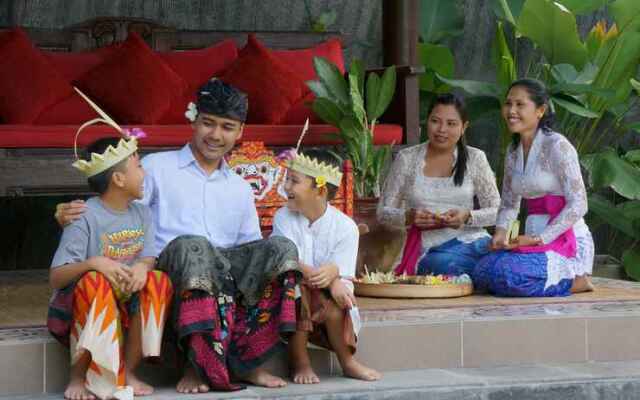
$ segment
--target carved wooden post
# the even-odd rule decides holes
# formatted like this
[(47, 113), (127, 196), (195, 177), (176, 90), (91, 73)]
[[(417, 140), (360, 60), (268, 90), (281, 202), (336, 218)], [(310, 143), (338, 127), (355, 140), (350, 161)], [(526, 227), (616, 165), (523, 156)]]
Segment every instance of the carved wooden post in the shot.
[(401, 81), (402, 85), (397, 88), (396, 96), (403, 96), (406, 100), (404, 109), (396, 109), (392, 112), (401, 113), (400, 117), (405, 128), (404, 137), (404, 142), (410, 144), (418, 143), (420, 137), (418, 73), (422, 70), (418, 65), (417, 51), (419, 20), (419, 0), (383, 0), (383, 33), (384, 65), (409, 66), (412, 72), (407, 78)]

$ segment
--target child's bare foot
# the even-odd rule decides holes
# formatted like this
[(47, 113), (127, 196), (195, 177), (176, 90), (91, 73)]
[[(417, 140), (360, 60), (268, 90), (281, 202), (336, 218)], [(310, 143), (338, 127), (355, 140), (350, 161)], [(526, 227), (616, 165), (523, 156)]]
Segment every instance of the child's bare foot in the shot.
[(148, 396), (154, 393), (154, 388), (148, 384), (142, 381), (131, 371), (127, 371), (126, 376), (126, 383), (133, 388), (134, 396)]
[(291, 376), (294, 383), (299, 384), (315, 384), (320, 382), (320, 380), (309, 364), (305, 364), (301, 365), (297, 365), (293, 367)]
[(279, 388), (284, 387), (288, 384), (282, 378), (272, 375), (262, 368), (256, 368), (248, 374), (240, 378), (249, 383), (259, 386), (270, 388)]
[(378, 380), (383, 376), (377, 371), (372, 369), (365, 366), (361, 364), (353, 358), (347, 362), (342, 365), (343, 372), (345, 376), (357, 379), (368, 381), (373, 381)]
[(209, 386), (202, 381), (193, 368), (186, 366), (185, 369), (184, 375), (178, 383), (176, 388), (179, 393), (187, 394), (190, 393), (205, 393), (210, 390)]
[(64, 398), (70, 400), (95, 400), (95, 396), (87, 389), (85, 387), (84, 382), (84, 378), (72, 378), (69, 383), (64, 393)]

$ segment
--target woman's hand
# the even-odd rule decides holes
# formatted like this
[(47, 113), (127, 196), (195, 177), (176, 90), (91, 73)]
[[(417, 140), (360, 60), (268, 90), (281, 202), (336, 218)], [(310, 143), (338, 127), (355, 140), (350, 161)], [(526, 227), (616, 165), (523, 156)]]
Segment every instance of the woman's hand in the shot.
[(414, 223), (419, 229), (424, 230), (430, 230), (439, 229), (443, 227), (443, 222), (442, 217), (438, 214), (433, 213), (425, 209), (420, 209), (415, 211), (415, 218)]
[(448, 211), (442, 215), (442, 219), (444, 226), (449, 228), (458, 229), (465, 225), (471, 215), (470, 210), (464, 209), (456, 209)]
[(54, 217), (59, 225), (63, 227), (78, 219), (84, 213), (86, 209), (86, 205), (84, 200), (74, 200), (68, 203), (60, 203), (56, 205), (56, 211)]
[(507, 240), (507, 231), (501, 228), (497, 228), (492, 238), (490, 245), (490, 250), (495, 251), (504, 249), (508, 249), (509, 244)]
[(330, 286), (339, 276), (339, 270), (337, 266), (333, 264), (326, 264), (315, 270), (311, 274), (309, 281), (312, 287), (317, 288), (325, 288)]
[(538, 237), (531, 236), (527, 235), (520, 235), (515, 239), (510, 241), (505, 249), (515, 249), (521, 247), (533, 246), (537, 246), (542, 244), (542, 240)]
[(330, 289), (331, 295), (334, 300), (338, 306), (342, 309), (350, 309), (356, 305), (356, 300), (354, 295), (340, 279), (336, 279), (331, 285)]

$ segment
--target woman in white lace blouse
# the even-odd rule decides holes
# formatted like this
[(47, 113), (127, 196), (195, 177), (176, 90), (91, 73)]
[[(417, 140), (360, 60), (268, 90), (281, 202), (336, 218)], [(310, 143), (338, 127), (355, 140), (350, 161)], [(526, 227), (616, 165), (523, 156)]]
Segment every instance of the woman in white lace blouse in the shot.
[[(543, 83), (530, 79), (522, 79), (512, 84), (502, 111), (507, 126), (514, 135), (514, 141), (507, 151), (501, 203), (497, 218), (496, 229), (491, 245), (494, 252), (480, 260), (473, 273), (474, 282), (480, 290), (485, 289), (500, 296), (568, 296), (572, 291), (588, 290), (592, 288), (589, 279), (592, 269), (594, 254), (593, 240), (583, 217), (587, 211), (587, 198), (576, 150), (566, 138), (551, 129), (553, 114), (549, 106), (549, 97)], [(510, 242), (507, 237), (511, 223), (517, 219), (520, 208), (520, 201), (525, 198), (527, 214), (525, 233)]]
[[(463, 99), (451, 94), (445, 94), (436, 98), (429, 112), (426, 125), (428, 137), (427, 142), (400, 151), (396, 157), (385, 183), (377, 211), (378, 221), (392, 228), (402, 229), (409, 228), (402, 261), (396, 268), (397, 273), (438, 274), (457, 275), (471, 272), (479, 258), (488, 253), (490, 236), (484, 228), (495, 224), (497, 210), (500, 199), (493, 172), (482, 150), (465, 145), (464, 134), (469, 124)], [(480, 208), (474, 210), (474, 198), (477, 198)]]

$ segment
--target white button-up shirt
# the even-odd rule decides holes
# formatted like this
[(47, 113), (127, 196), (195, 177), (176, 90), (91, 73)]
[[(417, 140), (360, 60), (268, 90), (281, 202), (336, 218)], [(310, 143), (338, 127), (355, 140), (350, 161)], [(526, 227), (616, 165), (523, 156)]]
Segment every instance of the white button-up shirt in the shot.
[(155, 240), (157, 252), (160, 253), (170, 241), (179, 236), (188, 234), (204, 236), (215, 246), (226, 248), (262, 238), (253, 191), (248, 183), (232, 171), (224, 161), (218, 170), (209, 175), (199, 166), (188, 143), (180, 150), (150, 154), (141, 160), (146, 173), (144, 184), (144, 197), (141, 202), (151, 208), (156, 228)]
[(339, 269), (340, 275), (348, 286), (353, 289), (351, 281), (355, 275), (359, 236), (358, 228), (354, 221), (346, 215), (329, 204), (324, 214), (317, 220), (310, 224), (308, 219), (298, 212), (293, 212), (286, 207), (279, 209), (274, 216), (273, 223), (273, 235), (283, 236), (294, 242), (297, 246), (299, 258), (303, 263), (316, 268), (328, 263), (334, 263)]

